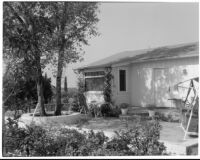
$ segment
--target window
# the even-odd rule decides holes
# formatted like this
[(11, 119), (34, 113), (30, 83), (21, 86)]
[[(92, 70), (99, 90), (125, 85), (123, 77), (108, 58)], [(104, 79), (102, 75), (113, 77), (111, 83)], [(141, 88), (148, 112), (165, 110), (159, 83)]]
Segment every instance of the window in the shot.
[(104, 77), (101, 77), (97, 78), (86, 78), (85, 81), (85, 87), (86, 91), (103, 91), (104, 87)]
[(93, 76), (104, 76), (105, 72), (104, 74), (104, 71), (97, 71), (95, 72), (86, 72), (85, 75), (86, 77)]
[(126, 70), (119, 70), (119, 87), (120, 91), (126, 91)]
[(104, 75), (105, 75), (104, 71), (95, 71), (93, 72), (85, 72), (85, 85), (86, 91), (103, 91), (104, 85)]

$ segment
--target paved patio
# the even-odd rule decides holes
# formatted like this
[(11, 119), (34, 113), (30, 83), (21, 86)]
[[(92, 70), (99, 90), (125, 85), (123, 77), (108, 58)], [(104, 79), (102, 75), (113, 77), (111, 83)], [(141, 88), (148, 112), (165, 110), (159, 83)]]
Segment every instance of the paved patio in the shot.
[[(196, 136), (195, 138), (193, 137), (187, 136), (186, 140), (183, 140), (184, 135), (184, 131), (183, 130), (180, 126), (180, 123), (162, 122), (160, 122), (160, 123), (162, 127), (160, 135), (160, 141), (164, 143), (167, 148), (167, 152), (171, 153), (173, 155), (185, 155), (186, 153), (186, 147), (189, 146), (193, 145), (198, 143), (198, 139)], [(126, 129), (126, 123), (122, 122), (120, 119), (116, 118), (96, 118), (98, 119), (93, 119), (89, 121), (90, 122), (81, 126), (82, 129), (91, 129), (100, 131), (104, 131), (104, 132), (108, 137), (112, 137), (114, 135), (114, 131), (116, 131), (122, 129)], [(128, 127), (130, 127), (135, 124), (134, 123), (130, 121), (128, 124)]]

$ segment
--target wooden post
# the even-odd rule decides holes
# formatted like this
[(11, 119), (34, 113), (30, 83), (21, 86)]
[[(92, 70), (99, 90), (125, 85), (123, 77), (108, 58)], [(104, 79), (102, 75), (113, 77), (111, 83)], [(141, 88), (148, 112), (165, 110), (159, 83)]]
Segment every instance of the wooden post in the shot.
[(5, 156), (6, 154), (6, 150), (5, 143), (4, 139), (5, 141), (4, 135), (5, 137), (5, 107), (3, 104), (2, 109), (2, 126), (3, 124), (2, 128), (2, 132), (3, 130), (2, 135), (2, 155)]
[(197, 96), (198, 98), (198, 93), (197, 93), (195, 88), (194, 87), (192, 79), (191, 81), (191, 85), (193, 88), (194, 93), (195, 95), (192, 102), (191, 103), (191, 108), (190, 115), (187, 126), (184, 137), (184, 141), (186, 139), (186, 135), (187, 135), (191, 120), (193, 113), (193, 109), (196, 102)]
[(32, 121), (33, 122), (34, 117), (37, 110), (39, 106), (39, 103), (37, 103), (36, 107), (33, 114)]
[(190, 124), (193, 113), (193, 108), (190, 113), (190, 115), (187, 126), (184, 136), (184, 140), (186, 140), (186, 138)]

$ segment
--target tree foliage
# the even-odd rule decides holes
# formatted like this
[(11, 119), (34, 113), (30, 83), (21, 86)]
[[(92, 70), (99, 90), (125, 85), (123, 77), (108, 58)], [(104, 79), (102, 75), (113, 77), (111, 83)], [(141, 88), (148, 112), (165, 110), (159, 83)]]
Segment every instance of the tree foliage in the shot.
[(88, 45), (88, 39), (92, 36), (98, 35), (96, 25), (98, 21), (97, 14), (98, 4), (93, 2), (56, 2), (52, 3), (53, 17), (54, 17), (55, 27), (53, 35), (52, 47), (57, 51), (57, 58), (53, 60), (54, 63), (57, 59), (56, 67), (57, 65), (56, 88), (56, 109), (55, 114), (60, 116), (61, 112), (61, 79), (64, 66), (69, 63), (73, 63), (78, 61), (82, 59), (82, 52), (83, 54), (82, 45)]
[[(6, 107), (5, 110), (12, 110), (16, 111), (19, 110), (23, 110), (26, 112), (28, 108), (35, 107), (34, 105), (37, 100), (37, 85), (35, 80), (33, 79), (29, 79), (27, 80), (23, 78), (19, 79), (16, 80), (18, 81), (13, 81), (14, 77), (9, 74), (6, 75), (8, 76), (4, 76), (3, 79), (3, 95), (4, 99), (7, 98), (7, 100), (3, 102)], [(51, 79), (45, 76), (43, 78), (43, 83), (44, 89), (43, 91), (45, 103), (49, 103), (47, 102), (50, 101), (53, 94), (51, 88)]]
[(61, 114), (61, 80), (63, 67), (68, 63), (76, 62), (82, 59), (83, 52), (82, 47), (84, 45), (88, 45), (88, 39), (92, 36), (98, 35), (96, 25), (98, 21), (97, 14), (98, 4), (91, 2), (4, 2), (3, 7), (3, 33), (4, 57), (15, 60), (19, 67), (16, 69), (27, 78), (35, 78), (37, 83), (38, 104), (41, 109), (41, 115), (45, 115), (44, 104), (44, 99), (42, 81), (42, 69), (49, 63), (53, 64), (57, 66), (57, 91), (56, 95), (57, 97), (55, 114), (57, 115)]
[(19, 76), (23, 75), (27, 78), (35, 78), (37, 82), (37, 86), (38, 104), (41, 108), (41, 115), (45, 115), (44, 104), (43, 92), (42, 79), (42, 69), (48, 61), (49, 57), (51, 57), (52, 53), (49, 46), (49, 40), (52, 34), (53, 26), (51, 22), (51, 14), (50, 9), (49, 2), (3, 2), (3, 43), (4, 57), (8, 59), (13, 59), (16, 63), (18, 72), (24, 74), (19, 74)]

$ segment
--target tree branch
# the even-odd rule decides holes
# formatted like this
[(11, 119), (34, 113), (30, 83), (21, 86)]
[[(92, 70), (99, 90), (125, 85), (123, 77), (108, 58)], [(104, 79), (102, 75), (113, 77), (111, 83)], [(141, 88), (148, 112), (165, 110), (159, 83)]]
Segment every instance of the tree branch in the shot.
[(23, 20), (14, 9), (9, 3), (10, 2), (4, 2), (6, 6), (8, 6), (16, 17), (23, 26), (25, 26), (25, 28), (28, 32), (27, 26), (25, 22)]

